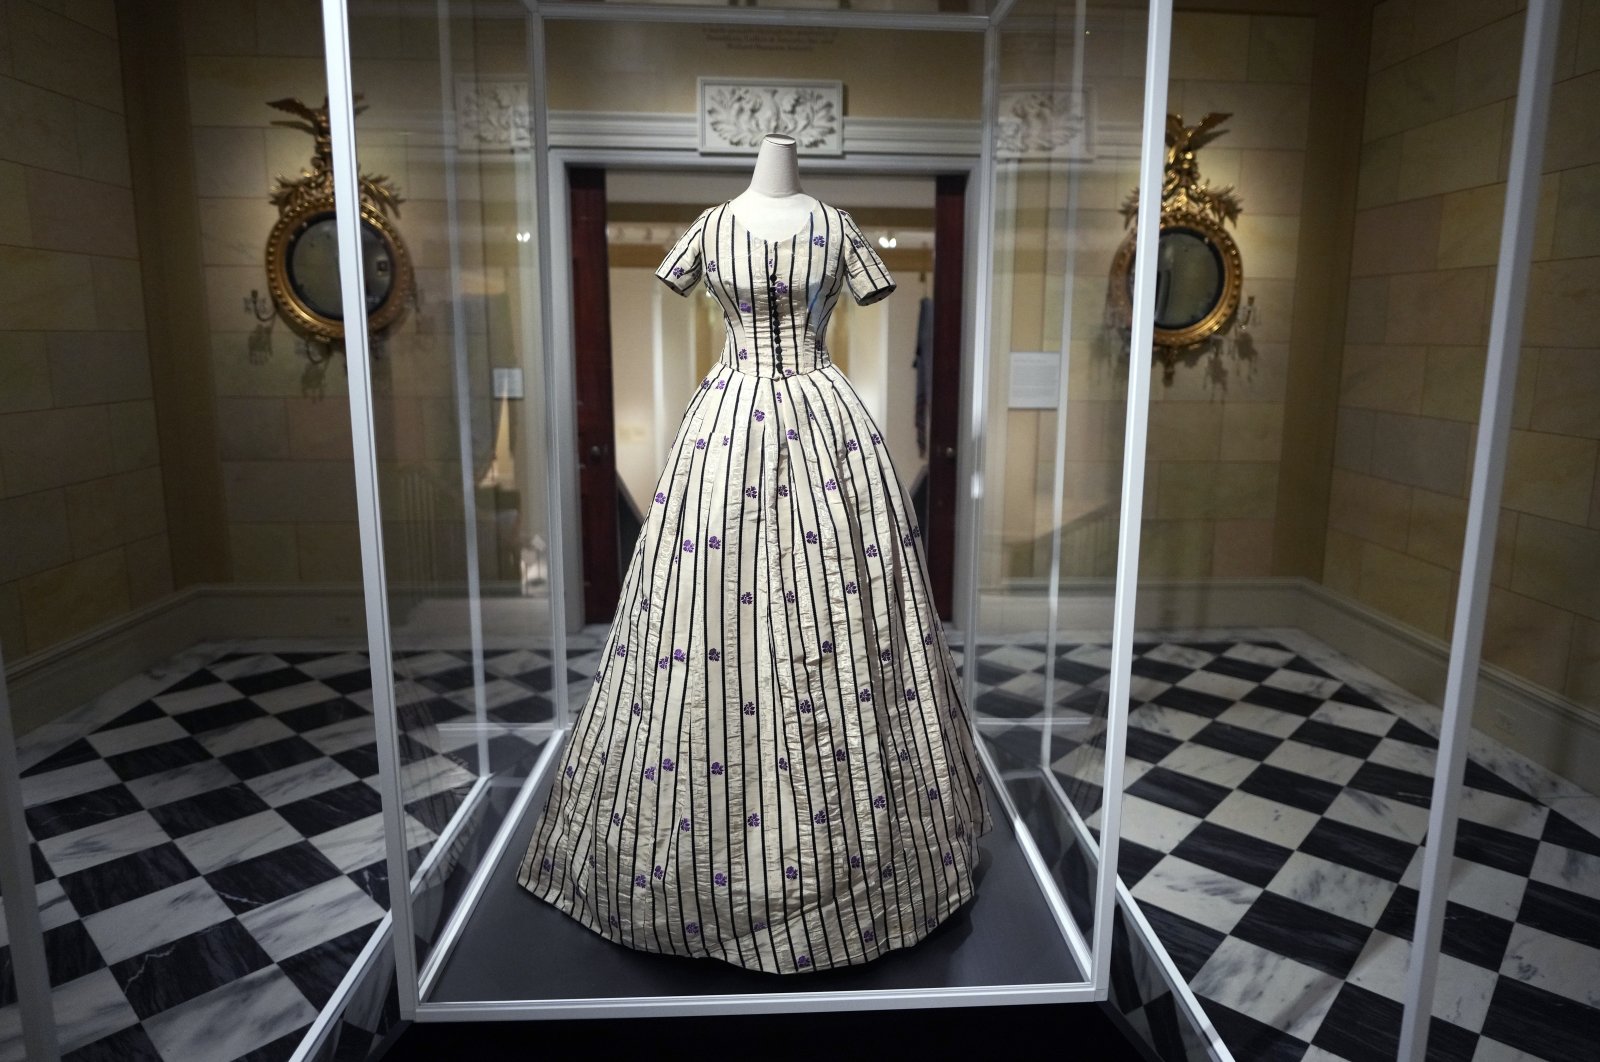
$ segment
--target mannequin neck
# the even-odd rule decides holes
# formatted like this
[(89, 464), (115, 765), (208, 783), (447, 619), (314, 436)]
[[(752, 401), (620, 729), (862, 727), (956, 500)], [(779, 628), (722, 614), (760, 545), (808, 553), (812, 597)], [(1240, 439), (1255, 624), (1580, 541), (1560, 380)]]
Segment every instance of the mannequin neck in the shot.
[(770, 136), (763, 139), (759, 149), (748, 191), (760, 195), (777, 198), (797, 195), (801, 192), (796, 141), (789, 137), (775, 138)]

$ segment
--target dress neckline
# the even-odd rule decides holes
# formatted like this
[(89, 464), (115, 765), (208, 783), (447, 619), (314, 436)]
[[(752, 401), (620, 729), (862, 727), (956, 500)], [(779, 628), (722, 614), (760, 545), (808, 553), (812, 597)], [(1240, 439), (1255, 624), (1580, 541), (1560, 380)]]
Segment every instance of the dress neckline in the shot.
[(788, 236), (775, 240), (768, 240), (748, 228), (739, 218), (737, 214), (733, 209), (733, 200), (728, 200), (727, 205), (728, 213), (734, 224), (748, 235), (765, 245), (772, 246), (795, 240), (812, 225), (821, 204), (821, 200), (816, 200), (817, 205), (809, 209), (803, 225)]

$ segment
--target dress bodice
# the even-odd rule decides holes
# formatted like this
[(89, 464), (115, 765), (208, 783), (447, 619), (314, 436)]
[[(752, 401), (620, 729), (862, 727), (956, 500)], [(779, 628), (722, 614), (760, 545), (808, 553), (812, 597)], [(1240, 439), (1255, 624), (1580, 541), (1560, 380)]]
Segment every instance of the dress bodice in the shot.
[(762, 376), (781, 376), (812, 371), (830, 363), (823, 341), (829, 317), (845, 286), (858, 304), (869, 304), (888, 296), (896, 287), (885, 266), (848, 213), (819, 201), (802, 227), (786, 239), (770, 242), (745, 229), (728, 201), (703, 211), (680, 237), (656, 271), (656, 276), (680, 295), (688, 295), (701, 280), (723, 308), (726, 334), (722, 360), (737, 371)]

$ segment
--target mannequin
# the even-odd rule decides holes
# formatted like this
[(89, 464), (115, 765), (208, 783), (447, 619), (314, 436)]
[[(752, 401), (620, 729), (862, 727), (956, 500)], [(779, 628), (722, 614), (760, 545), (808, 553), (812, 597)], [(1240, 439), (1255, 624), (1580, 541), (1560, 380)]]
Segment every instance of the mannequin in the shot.
[(731, 208), (747, 230), (764, 239), (786, 239), (805, 225), (811, 212), (819, 208), (819, 201), (801, 191), (798, 161), (797, 141), (791, 136), (770, 133), (761, 142), (749, 187), (731, 201)]

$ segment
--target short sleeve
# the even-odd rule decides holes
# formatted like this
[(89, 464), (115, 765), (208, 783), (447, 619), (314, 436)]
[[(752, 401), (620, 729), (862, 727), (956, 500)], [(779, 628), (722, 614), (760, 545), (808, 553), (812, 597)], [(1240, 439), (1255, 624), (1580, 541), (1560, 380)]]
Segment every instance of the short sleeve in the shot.
[(850, 215), (841, 212), (845, 243), (844, 256), (848, 285), (857, 304), (866, 305), (882, 300), (895, 290), (896, 284), (881, 259)]
[(687, 296), (703, 274), (701, 256), (701, 244), (707, 213), (702, 213), (679, 238), (657, 268), (655, 274), (660, 280), (680, 295)]

